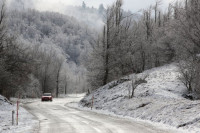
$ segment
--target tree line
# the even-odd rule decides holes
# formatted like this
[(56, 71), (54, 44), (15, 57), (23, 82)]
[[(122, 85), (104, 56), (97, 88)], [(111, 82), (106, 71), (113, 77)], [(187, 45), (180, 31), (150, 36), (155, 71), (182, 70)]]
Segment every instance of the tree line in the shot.
[(195, 72), (199, 71), (199, 59), (197, 55), (199, 54), (200, 38), (199, 34), (200, 24), (200, 2), (197, 0), (191, 0), (179, 1), (169, 4), (167, 11), (161, 10), (160, 6), (163, 1), (157, 0), (155, 4), (146, 9), (143, 10), (138, 14), (127, 12), (122, 9), (123, 2), (122, 0), (118, 0), (106, 9), (104, 27), (97, 40), (88, 60), (91, 63), (87, 65), (88, 71), (88, 79), (90, 90), (92, 90), (104, 85), (111, 81), (132, 73), (140, 73), (148, 69), (174, 62), (185, 62), (179, 65), (181, 74), (180, 79), (186, 85), (190, 92), (197, 92), (200, 90), (198, 80), (200, 76)]

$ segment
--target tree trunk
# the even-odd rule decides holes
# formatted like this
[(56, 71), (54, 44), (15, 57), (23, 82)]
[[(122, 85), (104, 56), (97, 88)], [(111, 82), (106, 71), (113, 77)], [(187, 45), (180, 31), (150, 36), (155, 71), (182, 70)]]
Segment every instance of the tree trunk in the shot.
[(110, 22), (108, 17), (107, 20), (107, 28), (106, 26), (107, 30), (107, 34), (106, 32), (107, 36), (107, 42), (104, 44), (106, 45), (105, 48), (105, 73), (103, 81), (104, 86), (106, 83), (107, 85), (108, 79), (109, 67), (108, 69), (109, 65), (108, 67), (109, 59), (109, 53), (108, 49), (109, 51), (110, 39), (109, 41), (110, 37), (110, 23), (109, 25)]
[(45, 72), (43, 84), (43, 93), (46, 93), (46, 84), (47, 78), (46, 74), (47, 74), (45, 69)]
[(67, 81), (65, 84), (65, 96), (67, 93)]
[(57, 78), (56, 85), (56, 96), (58, 99), (59, 89), (59, 79), (60, 71), (60, 67), (57, 72), (56, 80)]
[(188, 91), (191, 92), (192, 92), (192, 86), (190, 81)]
[(135, 89), (134, 87), (134, 83), (132, 79), (132, 92), (130, 98), (133, 98)]

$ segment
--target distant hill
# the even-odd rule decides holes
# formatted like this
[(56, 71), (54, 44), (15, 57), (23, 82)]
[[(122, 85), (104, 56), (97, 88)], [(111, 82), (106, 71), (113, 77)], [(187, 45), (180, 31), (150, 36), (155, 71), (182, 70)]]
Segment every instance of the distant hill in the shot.
[(82, 56), (86, 55), (86, 54), (90, 48), (96, 36), (97, 32), (93, 30), (89, 30), (91, 29), (85, 25), (80, 23), (73, 17), (71, 17), (57, 13), (49, 12), (40, 12), (35, 10), (29, 9), (24, 9), (26, 10), (18, 11), (16, 10), (9, 13), (9, 22), (8, 26), (9, 30), (13, 33), (13, 31), (18, 34), (21, 39), (29, 42), (33, 44), (42, 44), (46, 46), (46, 47), (50, 46), (50, 44), (60, 47), (65, 53), (68, 60), (73, 62), (78, 65), (80, 65), (80, 56)]

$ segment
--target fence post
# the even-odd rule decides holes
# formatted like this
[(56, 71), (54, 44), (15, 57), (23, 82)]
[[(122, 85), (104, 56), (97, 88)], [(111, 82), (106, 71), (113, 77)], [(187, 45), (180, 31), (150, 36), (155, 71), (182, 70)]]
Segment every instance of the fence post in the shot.
[(17, 101), (17, 112), (16, 116), (17, 114), (16, 118), (17, 116), (16, 121), (16, 125), (18, 125), (18, 116), (19, 104), (19, 98)]
[(14, 125), (14, 115), (15, 111), (13, 109), (12, 114), (12, 125)]

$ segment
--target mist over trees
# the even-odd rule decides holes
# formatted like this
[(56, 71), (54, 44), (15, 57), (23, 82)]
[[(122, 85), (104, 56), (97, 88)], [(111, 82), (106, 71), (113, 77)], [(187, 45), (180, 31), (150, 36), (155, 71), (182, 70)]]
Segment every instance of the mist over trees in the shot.
[[(35, 10), (26, 10), (26, 12), (16, 11), (14, 11), (10, 12), (9, 18), (9, 22), (8, 26), (10, 29), (10, 31), (14, 31), (18, 34), (19, 34), (21, 39), (27, 40), (32, 43), (40, 44), (55, 45), (61, 47), (61, 49), (65, 52), (68, 57), (68, 60), (73, 62), (77, 64), (81, 64), (79, 58), (83, 53), (87, 51), (88, 47), (92, 44), (95, 37), (96, 32), (92, 31), (83, 24), (80, 24), (77, 20), (72, 17), (65, 16), (58, 13), (54, 13), (46, 12), (41, 13)], [(22, 20), (23, 22), (20, 21)]]
[[(41, 9), (40, 4), (41, 1), (39, 0), (7, 0), (9, 5), (8, 4), (9, 10), (14, 10), (23, 11), (27, 9), (34, 9), (40, 11), (58, 12), (64, 15), (71, 17), (71, 16), (77, 19), (80, 23), (81, 24), (85, 23), (89, 28), (95, 30), (99, 30), (101, 29), (103, 25), (103, 20), (102, 22), (103, 16), (104, 11), (105, 13), (105, 9), (103, 5), (104, 4), (100, 4), (98, 9), (92, 7), (88, 7), (86, 2), (82, 1), (80, 2), (80, 6), (72, 6), (63, 4), (58, 2), (60, 4), (54, 8), (49, 8)], [(48, 6), (48, 3), (47, 4)]]

